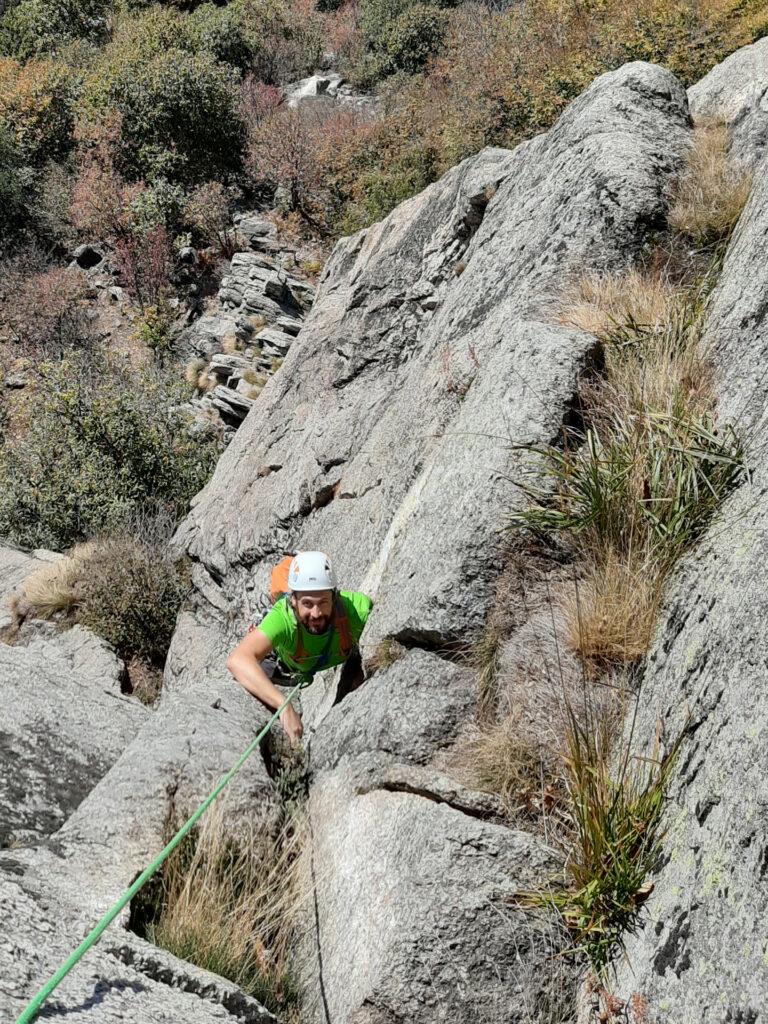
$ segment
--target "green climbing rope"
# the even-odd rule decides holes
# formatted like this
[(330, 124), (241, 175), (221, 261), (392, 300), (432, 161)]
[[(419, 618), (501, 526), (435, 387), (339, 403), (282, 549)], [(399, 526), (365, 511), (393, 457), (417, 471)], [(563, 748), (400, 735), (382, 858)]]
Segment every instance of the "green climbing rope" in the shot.
[(253, 752), (279, 716), (301, 687), (299, 683), (290, 692), (283, 702), (229, 771), (224, 775), (211, 793), (176, 833), (166, 846), (104, 915), (83, 941), (36, 995), (19, 1016), (16, 1024), (30, 1024), (47, 998), (84, 955), (98, 940), (106, 928), (152, 876), (167, 857), (183, 839)]

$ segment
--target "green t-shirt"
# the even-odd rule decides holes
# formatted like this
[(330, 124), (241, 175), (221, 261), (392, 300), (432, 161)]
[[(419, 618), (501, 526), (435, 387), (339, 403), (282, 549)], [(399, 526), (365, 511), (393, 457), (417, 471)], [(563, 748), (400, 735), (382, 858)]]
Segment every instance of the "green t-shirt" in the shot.
[[(297, 673), (311, 677), (317, 671), (343, 663), (345, 658), (341, 650), (340, 638), (334, 627), (330, 627), (333, 633), (327, 659), (320, 659), (328, 644), (328, 631), (322, 634), (312, 634), (299, 625), (287, 598), (279, 599), (257, 628), (270, 640), (273, 649), (285, 665)], [(338, 597), (346, 612), (352, 643), (357, 645), (372, 607), (372, 600), (363, 593), (339, 591)], [(301, 630), (301, 638), (305, 656), (300, 662), (296, 657), (298, 628)]]

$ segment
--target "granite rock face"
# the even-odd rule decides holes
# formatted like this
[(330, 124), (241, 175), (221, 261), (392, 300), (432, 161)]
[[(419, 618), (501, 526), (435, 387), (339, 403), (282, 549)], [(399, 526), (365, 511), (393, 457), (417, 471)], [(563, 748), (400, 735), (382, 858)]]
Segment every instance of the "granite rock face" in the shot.
[(736, 424), (746, 439), (752, 478), (727, 501), (717, 522), (674, 579), (641, 685), (642, 700), (637, 735), (654, 735), (658, 720), (668, 741), (684, 732), (668, 813), (663, 865), (655, 879), (645, 928), (628, 946), (630, 967), (618, 965), (622, 995), (638, 992), (648, 999), (661, 1024), (693, 1024), (703, 1021), (764, 1022), (768, 1003), (768, 872), (768, 770), (765, 757), (766, 711), (768, 704), (768, 600), (764, 583), (768, 561), (768, 463), (765, 455), (768, 402), (765, 368), (768, 357), (768, 269), (764, 256), (768, 231), (768, 181), (759, 176), (730, 247), (712, 305), (708, 330), (718, 376), (720, 420)]
[(11, 642), (14, 633), (11, 603), (28, 576), (58, 556), (48, 551), (28, 552), (8, 546), (0, 546), (0, 628), (7, 633), (8, 642), (0, 642), (0, 691), (4, 697), (0, 719), (0, 847), (49, 837), (67, 818), (115, 762), (149, 715), (143, 705), (121, 693), (125, 667), (110, 647), (91, 632), (78, 626), (60, 633), (52, 623), (38, 623), (24, 630)]
[[(370, 592), (376, 604), (361, 645), (368, 664), (383, 666), (351, 694), (326, 675), (305, 698), (309, 743), (309, 836), (303, 857), (309, 885), (296, 967), (303, 985), (305, 1024), (501, 1024), (559, 1019), (573, 1008), (575, 977), (556, 957), (561, 937), (550, 921), (519, 912), (513, 897), (556, 869), (557, 858), (541, 839), (506, 826), (498, 800), (465, 787), (449, 771), (476, 703), (465, 649), (483, 628), (501, 569), (505, 512), (521, 499), (512, 486), (520, 446), (550, 441), (570, 415), (577, 381), (593, 357), (593, 339), (558, 324), (558, 301), (574, 277), (629, 266), (648, 233), (664, 225), (668, 190), (692, 137), (686, 92), (672, 74), (637, 62), (597, 79), (548, 132), (510, 151), (491, 148), (466, 161), (376, 225), (338, 244), (324, 271), (314, 304), (298, 277), (269, 266), (269, 226), (252, 216), (242, 225), (252, 247), (223, 284), (217, 315), (271, 358), (286, 358), (252, 407), (175, 539), (193, 560), (194, 599), (178, 620), (159, 706), (150, 714), (119, 695), (119, 670), (74, 633), (66, 641), (44, 634), (0, 655), (27, 702), (14, 710), (12, 737), (27, 736), (40, 699), (31, 682), (44, 670), (62, 691), (64, 731), (92, 739), (74, 703), (101, 724), (106, 701), (118, 708), (97, 736), (105, 752), (82, 794), (50, 794), (55, 820), (28, 806), (28, 836), (47, 837), (0, 857), (0, 892), (9, 938), (0, 940), (0, 1011), (15, 1013), (93, 920), (157, 851), (171, 813), (191, 810), (253, 737), (266, 714), (233, 684), (223, 662), (249, 622), (257, 621), (271, 565), (287, 550), (320, 547), (332, 554), (343, 586)], [(768, 335), (768, 185), (759, 179), (728, 254), (707, 328), (719, 376), (720, 416), (745, 430), (753, 473), (671, 584), (657, 641), (645, 670), (636, 736), (686, 732), (673, 785), (664, 858), (647, 905), (649, 917), (618, 968), (618, 993), (643, 995), (657, 1024), (761, 1023), (768, 990), (767, 792), (762, 711), (768, 676), (762, 579), (768, 555), (766, 435)], [(127, 935), (123, 921), (114, 924), (84, 970), (70, 977), (57, 998), (72, 1020), (270, 1020), (264, 1010), (232, 987)], [(761, 74), (762, 46), (690, 90), (696, 116), (726, 106), (734, 133), (747, 94)], [(230, 788), (228, 810), (232, 822), (274, 823), (276, 789), (267, 750), (257, 752)], [(501, 653), (510, 699), (541, 621), (515, 608), (515, 633)], [(213, 367), (222, 388), (242, 380), (240, 359), (217, 357)], [(14, 555), (7, 562), (18, 576), (30, 567)]]
[[(559, 946), (549, 923), (532, 921), (511, 909), (510, 896), (553, 868), (553, 853), (539, 840), (503, 826), (495, 800), (467, 790), (446, 774), (446, 759), (473, 711), (472, 673), (454, 658), (482, 627), (500, 569), (504, 511), (520, 500), (508, 480), (516, 465), (515, 445), (550, 441), (569, 414), (577, 379), (592, 357), (593, 339), (557, 325), (557, 299), (572, 278), (587, 271), (615, 270), (630, 264), (646, 233), (664, 223), (667, 189), (690, 141), (686, 93), (671, 74), (637, 63), (597, 80), (549, 132), (511, 151), (486, 149), (392, 212), (383, 222), (339, 243), (324, 270), (314, 306), (280, 370), (249, 414), (175, 540), (193, 559), (200, 603), (236, 632), (257, 618), (270, 567), (286, 550), (320, 547), (332, 553), (342, 585), (364, 589), (376, 602), (362, 644), (373, 662), (382, 642), (404, 646), (404, 656), (335, 704), (331, 685), (312, 695), (309, 868), (315, 896), (305, 918), (302, 969), (308, 1022), (375, 1024), (402, 1020), (466, 1022), (523, 1020), (530, 1007), (563, 995), (540, 966)], [(182, 667), (175, 686), (192, 687), (192, 674)], [(182, 639), (174, 640), (173, 660), (183, 663)], [(573, 978), (565, 971), (561, 990), (572, 995)]]
[(435, 645), (460, 639), (483, 624), (493, 578), (504, 509), (520, 499), (506, 478), (515, 464), (513, 445), (550, 440), (557, 433), (594, 342), (553, 322), (552, 305), (571, 274), (625, 266), (649, 229), (664, 221), (664, 190), (681, 159), (690, 135), (685, 93), (672, 75), (646, 64), (634, 64), (598, 79), (548, 133), (509, 152), (490, 149), (465, 162), (373, 227), (339, 243), (325, 269), (315, 305), (285, 363), (247, 419), (177, 537), (215, 583), (233, 614), (246, 618), (276, 556), (295, 548), (329, 548), (345, 586), (362, 586), (377, 600), (367, 639), (371, 644), (386, 636)]
[(35, 640), (27, 646), (11, 646), (0, 643), (0, 685), (4, 694), (13, 693), (13, 700), (5, 700), (0, 727), (0, 848), (9, 842), (49, 836), (64, 822), (114, 763), (146, 719), (147, 710), (136, 701), (121, 694), (113, 656), (96, 638), (76, 627), (63, 650), (55, 640)]
[[(133, 936), (116, 935), (109, 931), (57, 988), (41, 1012), (40, 1019), (64, 1019), (81, 1024), (112, 1024), (129, 1021), (133, 1024), (153, 1024), (177, 1022), (197, 1024), (278, 1024), (272, 1015), (230, 983), (175, 958)], [(3, 922), (3, 935), (0, 939), (0, 1011), (4, 1020), (15, 1020), (31, 999), (82, 939), (88, 922), (64, 915), (61, 905), (24, 886), (11, 857), (0, 855), (0, 912)]]
[(371, 751), (383, 752), (407, 764), (427, 764), (439, 748), (448, 747), (458, 737), (462, 724), (472, 717), (476, 702), (473, 674), (469, 668), (447, 663), (434, 654), (414, 649), (390, 666), (375, 674), (370, 684), (355, 691), (333, 707), (313, 738), (312, 763), (315, 768), (334, 767), (344, 756), (354, 756)]
[(550, 853), (533, 837), (475, 817), (445, 801), (426, 799), (422, 791), (379, 786), (375, 767), (362, 758), (314, 778), (309, 809), (312, 825), (311, 865), (314, 885), (313, 912), (316, 922), (312, 945), (305, 953), (306, 1020), (377, 1024), (404, 1019), (419, 1024), (462, 1021), (528, 1021), (531, 1004), (547, 1013), (550, 983), (537, 966), (557, 946), (549, 925), (512, 908), (513, 897), (555, 866)]

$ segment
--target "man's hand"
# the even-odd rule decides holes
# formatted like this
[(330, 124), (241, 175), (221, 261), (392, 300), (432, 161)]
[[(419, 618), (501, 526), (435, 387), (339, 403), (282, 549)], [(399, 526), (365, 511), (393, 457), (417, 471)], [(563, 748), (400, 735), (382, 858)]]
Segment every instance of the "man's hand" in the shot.
[(302, 735), (303, 729), (302, 723), (300, 717), (291, 704), (284, 708), (279, 717), (280, 722), (292, 745), (296, 744)]

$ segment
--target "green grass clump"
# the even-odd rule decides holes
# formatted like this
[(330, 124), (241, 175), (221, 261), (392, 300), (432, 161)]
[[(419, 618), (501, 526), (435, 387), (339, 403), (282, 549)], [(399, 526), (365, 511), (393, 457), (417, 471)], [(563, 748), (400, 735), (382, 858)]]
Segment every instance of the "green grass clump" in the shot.
[(564, 759), (566, 799), (564, 807), (567, 854), (563, 876), (547, 890), (521, 894), (522, 903), (531, 907), (555, 907), (572, 936), (575, 952), (584, 952), (598, 976), (624, 947), (625, 937), (635, 931), (651, 887), (646, 884), (647, 877), (658, 866), (664, 833), (661, 820), (668, 783), (677, 758), (679, 742), (662, 755), (657, 748), (648, 759), (632, 758), (627, 749), (618, 756), (618, 767), (612, 770), (610, 733), (593, 723), (583, 724), (571, 713)]
[(540, 533), (568, 532), (581, 544), (595, 550), (641, 551), (659, 561), (670, 564), (699, 538), (724, 499), (742, 478), (745, 468), (740, 442), (731, 427), (716, 428), (711, 415), (684, 419), (649, 412), (643, 417), (615, 420), (608, 434), (589, 429), (581, 436), (571, 431), (562, 450), (553, 447), (533, 449), (549, 481), (555, 484), (554, 492), (530, 486), (524, 488), (533, 505), (510, 515), (511, 525), (526, 526)]
[[(711, 368), (702, 338), (709, 279), (697, 290), (660, 290), (656, 280), (643, 281), (635, 271), (628, 275), (627, 302), (618, 301), (622, 279), (588, 283), (588, 305), (577, 303), (577, 322), (598, 324), (604, 362), (602, 373), (582, 382), (581, 393), (584, 427), (564, 429), (560, 446), (526, 446), (535, 480), (519, 482), (528, 503), (510, 514), (510, 528), (525, 527), (542, 536), (565, 536), (583, 570), (582, 592), (566, 600), (566, 617), (572, 646), (589, 661), (606, 664), (636, 661), (647, 650), (668, 572), (702, 535), (726, 498), (747, 474), (742, 442), (731, 426), (715, 422), (715, 400)], [(652, 314), (649, 320), (634, 314), (634, 309)]]

